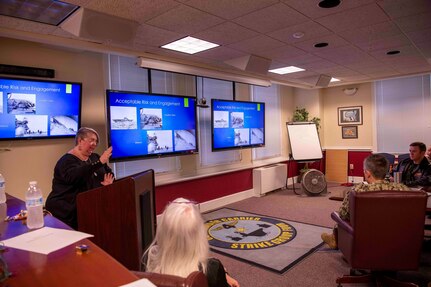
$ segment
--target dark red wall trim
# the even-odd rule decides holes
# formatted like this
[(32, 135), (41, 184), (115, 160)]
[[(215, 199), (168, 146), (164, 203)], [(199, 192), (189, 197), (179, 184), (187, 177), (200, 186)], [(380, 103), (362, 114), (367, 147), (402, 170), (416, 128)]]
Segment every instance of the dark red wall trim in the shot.
[[(364, 159), (372, 153), (371, 151), (348, 151), (348, 176), (354, 176), (363, 177), (363, 163)], [(353, 164), (354, 169), (350, 169), (350, 164)]]
[(183, 197), (200, 203), (233, 194), (253, 188), (252, 169), (244, 170), (218, 175), (181, 182), (174, 183), (156, 187), (156, 212), (157, 214), (161, 213), (167, 203), (179, 197)]
[[(186, 198), (200, 203), (248, 190), (253, 188), (253, 168), (249, 169), (196, 179), (189, 180), (156, 187), (156, 213), (159, 214), (163, 212), (163, 210), (167, 203), (179, 197)], [(282, 163), (288, 164), (288, 170), (289, 178), (298, 175), (301, 164), (299, 164), (295, 161), (290, 161), (290, 166), (288, 161)], [(324, 173), (324, 160), (322, 160), (322, 164), (320, 161), (312, 164), (312, 168), (320, 169)]]

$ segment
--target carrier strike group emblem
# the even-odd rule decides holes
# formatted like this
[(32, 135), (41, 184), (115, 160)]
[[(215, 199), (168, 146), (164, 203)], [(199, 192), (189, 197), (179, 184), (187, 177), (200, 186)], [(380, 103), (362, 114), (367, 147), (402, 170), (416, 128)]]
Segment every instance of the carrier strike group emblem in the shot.
[(236, 250), (253, 250), (269, 248), (284, 244), (294, 239), (297, 233), (296, 229), (291, 225), (285, 222), (273, 218), (250, 216), (240, 216), (236, 217), (225, 217), (209, 220), (205, 224), (208, 231), (208, 241), (211, 246)]

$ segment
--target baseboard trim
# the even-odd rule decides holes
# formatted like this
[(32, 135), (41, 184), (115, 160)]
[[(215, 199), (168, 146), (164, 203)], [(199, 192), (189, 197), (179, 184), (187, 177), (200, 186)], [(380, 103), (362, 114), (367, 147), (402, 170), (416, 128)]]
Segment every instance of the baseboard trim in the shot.
[(348, 178), (348, 182), (353, 183), (359, 183), (364, 181), (364, 178), (363, 177), (355, 176), (349, 176)]
[(223, 207), (224, 206), (235, 202), (249, 198), (254, 196), (254, 189), (250, 189), (248, 190), (229, 195), (219, 198), (200, 203), (200, 210), (201, 212), (205, 212)]

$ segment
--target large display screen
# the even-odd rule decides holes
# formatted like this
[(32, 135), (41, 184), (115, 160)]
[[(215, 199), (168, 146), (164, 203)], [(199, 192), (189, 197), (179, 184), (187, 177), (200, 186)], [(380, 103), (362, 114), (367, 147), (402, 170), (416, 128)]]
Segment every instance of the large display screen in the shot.
[(80, 126), (81, 98), (82, 88), (81, 83), (50, 81), (30, 79), (16, 78), (0, 77), (0, 140), (30, 139), (39, 138), (51, 138), (74, 137)]
[(130, 160), (145, 157), (154, 157), (196, 153), (198, 150), (197, 140), (196, 97), (191, 97), (155, 94), (121, 91), (107, 90), (108, 141), (113, 149), (111, 159), (113, 162), (117, 161)]
[(211, 109), (212, 135), (212, 150), (215, 151), (225, 149), (231, 149), (253, 147), (261, 147), (265, 145), (265, 104), (260, 102), (232, 101), (228, 100), (212, 99)]

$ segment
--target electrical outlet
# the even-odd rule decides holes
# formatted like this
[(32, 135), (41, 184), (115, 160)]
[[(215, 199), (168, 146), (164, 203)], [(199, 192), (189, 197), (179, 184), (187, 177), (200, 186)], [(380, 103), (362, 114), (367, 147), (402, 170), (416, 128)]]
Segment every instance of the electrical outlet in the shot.
[(354, 168), (354, 164), (350, 164), (349, 167), (352, 171)]

